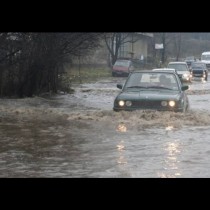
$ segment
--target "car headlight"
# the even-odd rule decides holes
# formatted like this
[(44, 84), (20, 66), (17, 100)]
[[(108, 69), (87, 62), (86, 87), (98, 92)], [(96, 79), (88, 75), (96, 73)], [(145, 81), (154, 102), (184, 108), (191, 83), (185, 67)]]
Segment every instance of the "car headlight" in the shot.
[(190, 76), (187, 74), (183, 74), (183, 78), (188, 78)]
[(126, 106), (132, 106), (132, 102), (130, 101), (126, 101), (125, 105), (126, 103)]
[(175, 105), (175, 101), (169, 101), (169, 106), (174, 107)]
[(167, 106), (167, 101), (161, 101), (161, 105), (163, 106)]
[(123, 106), (125, 105), (125, 102), (121, 100), (118, 102), (118, 105), (122, 107)]

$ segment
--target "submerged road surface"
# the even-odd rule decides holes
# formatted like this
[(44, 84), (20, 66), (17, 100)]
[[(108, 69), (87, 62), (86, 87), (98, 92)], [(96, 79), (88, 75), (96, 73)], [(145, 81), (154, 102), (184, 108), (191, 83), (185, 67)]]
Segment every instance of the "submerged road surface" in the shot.
[(210, 143), (209, 139), (210, 133), (210, 82), (193, 81), (188, 91), (187, 91), (191, 107), (189, 112), (185, 114), (179, 113), (150, 111), (116, 112), (112, 110), (114, 98), (120, 90), (116, 88), (116, 83), (123, 83), (126, 78), (109, 78), (90, 84), (75, 85), (75, 94), (69, 94), (46, 98), (39, 97), (20, 99), (0, 99), (0, 177), (91, 177), (102, 178), (111, 177), (115, 178), (122, 177), (210, 177)]

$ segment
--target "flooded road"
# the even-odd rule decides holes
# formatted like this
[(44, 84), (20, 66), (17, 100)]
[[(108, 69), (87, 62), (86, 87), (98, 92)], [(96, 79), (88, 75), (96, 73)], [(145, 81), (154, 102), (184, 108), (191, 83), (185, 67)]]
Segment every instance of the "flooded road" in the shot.
[(116, 88), (116, 84), (125, 82), (125, 78), (107, 78), (91, 84), (74, 85), (75, 93), (51, 97), (39, 97), (20, 99), (0, 99), (0, 177), (91, 177), (102, 178), (111, 177), (115, 178), (124, 177), (210, 177), (210, 143), (209, 139), (210, 131), (210, 82), (193, 81), (187, 93), (190, 101), (190, 109), (188, 113), (159, 112), (155, 111), (112, 112), (114, 98), (120, 90)]

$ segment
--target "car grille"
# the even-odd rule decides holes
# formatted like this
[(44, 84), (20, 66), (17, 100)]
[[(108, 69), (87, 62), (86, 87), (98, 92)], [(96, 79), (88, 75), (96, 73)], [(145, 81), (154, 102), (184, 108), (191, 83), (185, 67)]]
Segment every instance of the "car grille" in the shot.
[(132, 104), (132, 106), (138, 107), (136, 106), (149, 107), (154, 107), (161, 106), (161, 102), (159, 101), (133, 101)]
[[(172, 108), (167, 106), (165, 107), (161, 105), (161, 101), (163, 100), (159, 101), (132, 101), (132, 108), (136, 108), (151, 109), (160, 109), (158, 110), (172, 109)], [(176, 108), (175, 106), (174, 108)]]
[(192, 71), (193, 75), (198, 75), (202, 76), (203, 75), (203, 71), (201, 70), (194, 70)]

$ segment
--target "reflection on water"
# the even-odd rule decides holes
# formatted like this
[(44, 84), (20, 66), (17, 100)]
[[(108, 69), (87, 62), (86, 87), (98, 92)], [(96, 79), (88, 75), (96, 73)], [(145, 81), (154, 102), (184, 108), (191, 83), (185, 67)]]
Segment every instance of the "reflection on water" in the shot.
[(117, 160), (117, 163), (120, 164), (126, 164), (127, 162), (124, 156), (125, 149), (124, 151), (125, 148), (124, 143), (124, 142), (122, 139), (117, 146), (118, 156), (119, 156)]
[[(126, 164), (127, 162), (124, 156), (124, 148), (125, 150), (124, 142), (122, 139), (117, 146), (117, 149), (119, 157), (117, 160), (117, 163), (120, 164)], [(117, 127), (116, 131), (123, 133), (125, 133), (127, 130), (127, 128), (125, 124), (124, 123), (120, 123)]]
[(166, 143), (164, 149), (167, 153), (164, 161), (166, 165), (165, 169), (165, 173), (163, 172), (158, 174), (159, 177), (164, 178), (175, 178), (182, 175), (179, 169), (178, 164), (180, 161), (178, 159), (178, 154), (182, 153), (181, 152), (180, 147), (180, 142), (179, 144), (178, 140), (173, 140), (173, 142), (171, 141)]
[(167, 126), (166, 129), (166, 131), (169, 131), (173, 130), (174, 127), (172, 126)]
[(124, 123), (120, 123), (117, 127), (116, 131), (121, 132), (126, 132), (127, 130), (127, 128), (125, 124)]
[(208, 82), (202, 79), (198, 78), (194, 78), (192, 83), (190, 84), (186, 84), (190, 87), (189, 88), (186, 92), (188, 93), (186, 94), (197, 94), (199, 95), (208, 94), (210, 93), (209, 84)]

